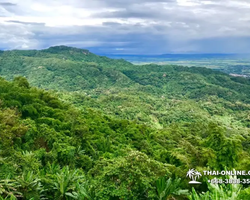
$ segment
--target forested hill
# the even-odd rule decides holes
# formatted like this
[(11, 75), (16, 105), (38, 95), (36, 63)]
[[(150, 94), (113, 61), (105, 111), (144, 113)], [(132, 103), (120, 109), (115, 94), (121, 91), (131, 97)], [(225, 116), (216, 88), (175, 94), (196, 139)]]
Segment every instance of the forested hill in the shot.
[(173, 118), (175, 122), (160, 130), (131, 121), (109, 117), (86, 107), (80, 110), (69, 104), (61, 101), (53, 93), (40, 89), (31, 87), (24, 77), (16, 77), (12, 83), (0, 78), (0, 195), (1, 199), (15, 200), (19, 199), (28, 200), (50, 199), (71, 200), (75, 199), (84, 200), (116, 200), (125, 199), (138, 200), (181, 199), (200, 200), (205, 199), (209, 196), (213, 199), (229, 199), (237, 197), (239, 199), (249, 199), (249, 188), (244, 188), (240, 185), (230, 186), (230, 184), (217, 188), (206, 182), (206, 177), (199, 178), (203, 184), (191, 189), (186, 174), (189, 169), (207, 170), (239, 169), (249, 169), (250, 163), (249, 141), (250, 137), (248, 129), (229, 129), (218, 123), (211, 120), (181, 124)]
[[(226, 169), (249, 170), (250, 162), (250, 100), (250, 84), (249, 79), (233, 77), (223, 73), (204, 68), (175, 66), (168, 65), (164, 66), (152, 65), (136, 66), (123, 60), (115, 60), (93, 54), (86, 50), (61, 46), (39, 51), (34, 50), (24, 51), (16, 50), (0, 52), (0, 77), (0, 98), (0, 199), (22, 199), (26, 200), (51, 199), (70, 200), (74, 199), (115, 200), (144, 200), (189, 199), (193, 200), (212, 199), (249, 199), (250, 189), (245, 185), (224, 185), (218, 188), (205, 181), (214, 177), (201, 177), (202, 184), (192, 189), (185, 174), (189, 169), (206, 170), (222, 170)], [(240, 177), (247, 179), (248, 175)], [(14, 80), (10, 82), (4, 79)]]
[(127, 87), (128, 88), (142, 86), (145, 90), (161, 94), (186, 95), (190, 98), (200, 98), (205, 95), (215, 95), (228, 99), (226, 100), (235, 99), (245, 101), (249, 99), (250, 80), (238, 77), (232, 77), (223, 73), (204, 68), (194, 67), (189, 68), (185, 67), (168, 65), (166, 66), (151, 65), (139, 66), (134, 65), (124, 60), (120, 60), (110, 59), (106, 57), (96, 55), (86, 50), (63, 46), (58, 46), (43, 50), (20, 50), (6, 51), (0, 54), (0, 75), (8, 80), (12, 80), (16, 76), (26, 76), (31, 85), (49, 89), (72, 91), (95, 89), (99, 88), (108, 89), (116, 87), (121, 88)]
[(166, 127), (173, 122), (192, 122), (214, 120), (219, 122), (228, 127), (250, 127), (250, 123), (248, 115), (250, 96), (250, 80), (245, 78), (230, 76), (224, 73), (201, 67), (188, 67), (169, 65), (157, 65), (153, 64), (140, 66), (132, 64), (124, 60), (118, 60), (96, 55), (86, 50), (63, 46), (58, 46), (43, 50), (22, 50), (4, 51), (0, 56), (0, 75), (8, 80), (12, 80), (15, 76), (22, 76), (26, 77), (31, 85), (46, 89), (52, 89), (61, 93), (59, 97), (81, 108), (90, 107), (111, 116), (121, 119), (135, 120), (140, 123), (150, 125), (156, 128), (161, 128)]
[(21, 56), (21, 57), (46, 58), (56, 58), (64, 60), (71, 59), (69, 60), (84, 62), (97, 62), (98, 64), (105, 65), (105, 63), (108, 63), (112, 65), (112, 63), (116, 65), (122, 64), (124, 65), (125, 63), (130, 64), (123, 59), (115, 60), (103, 56), (99, 56), (92, 53), (85, 49), (80, 49), (72, 47), (62, 46), (55, 46), (47, 49), (41, 50), (20, 50), (2, 51), (3, 56), (9, 57), (10, 56), (16, 57)]

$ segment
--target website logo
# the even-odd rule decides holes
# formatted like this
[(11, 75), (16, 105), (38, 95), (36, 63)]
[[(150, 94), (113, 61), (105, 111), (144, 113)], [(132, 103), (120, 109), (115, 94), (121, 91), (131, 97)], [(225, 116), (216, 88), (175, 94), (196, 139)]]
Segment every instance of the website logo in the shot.
[(192, 180), (188, 183), (191, 184), (201, 184), (201, 182), (198, 182), (197, 179), (198, 179), (202, 176), (201, 173), (194, 169), (189, 169), (188, 173), (187, 171), (187, 176)]

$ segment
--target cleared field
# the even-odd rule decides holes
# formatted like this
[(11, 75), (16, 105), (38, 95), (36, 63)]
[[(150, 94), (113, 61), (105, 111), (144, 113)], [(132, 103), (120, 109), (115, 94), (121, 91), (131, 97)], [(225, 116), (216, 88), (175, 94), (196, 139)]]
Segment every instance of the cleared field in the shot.
[(246, 55), (224, 54), (191, 54), (187, 55), (183, 54), (175, 55), (177, 54), (169, 54), (167, 55), (154, 56), (122, 55), (107, 55), (108, 57), (118, 59), (124, 59), (134, 64), (139, 65), (149, 64), (153, 63), (161, 65), (178, 65), (192, 67), (190, 66), (202, 67), (206, 67), (212, 69), (218, 70), (230, 74), (234, 74), (245, 75), (250, 76), (250, 55)]

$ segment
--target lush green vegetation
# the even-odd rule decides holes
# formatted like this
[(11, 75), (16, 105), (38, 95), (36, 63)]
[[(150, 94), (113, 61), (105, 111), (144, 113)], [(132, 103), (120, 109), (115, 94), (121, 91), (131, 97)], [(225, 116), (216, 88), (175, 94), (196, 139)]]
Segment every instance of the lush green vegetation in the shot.
[[(208, 184), (205, 179), (210, 177), (201, 177), (202, 184), (192, 188), (186, 175), (188, 170), (194, 168), (200, 171), (211, 169), (216, 170), (230, 169), (248, 170), (250, 166), (250, 131), (249, 95), (250, 83), (248, 79), (231, 77), (223, 73), (203, 68), (187, 68), (179, 66), (159, 66), (155, 65), (135, 66), (123, 60), (114, 60), (94, 55), (88, 51), (61, 46), (39, 51), (9, 51), (0, 53), (0, 75), (4, 77), (0, 79), (0, 199), (84, 199), (109, 200), (179, 199), (248, 199), (250, 192), (246, 185), (229, 186)], [(57, 91), (46, 91), (51, 88)], [(9, 82), (4, 79), (14, 80)]]

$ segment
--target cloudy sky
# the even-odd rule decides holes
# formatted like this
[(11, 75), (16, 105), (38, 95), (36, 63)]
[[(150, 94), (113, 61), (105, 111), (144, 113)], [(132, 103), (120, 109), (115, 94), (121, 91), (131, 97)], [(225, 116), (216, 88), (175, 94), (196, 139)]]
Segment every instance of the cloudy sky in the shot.
[(39, 49), (57, 45), (65, 45), (89, 49), (95, 53), (141, 54), (184, 53), (250, 53), (250, 0), (0, 0), (0, 49)]

